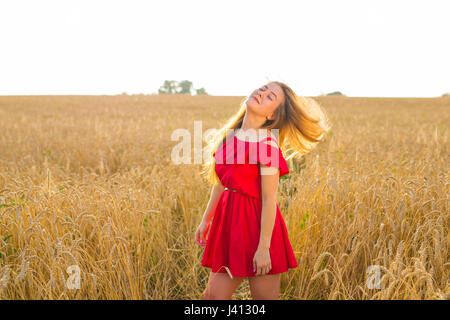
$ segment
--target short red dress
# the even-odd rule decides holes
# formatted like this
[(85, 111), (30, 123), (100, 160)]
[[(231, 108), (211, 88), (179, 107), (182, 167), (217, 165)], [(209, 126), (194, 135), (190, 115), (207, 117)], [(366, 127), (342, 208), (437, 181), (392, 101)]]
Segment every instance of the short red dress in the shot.
[[(226, 140), (213, 155), (216, 161), (216, 172), (222, 184), (226, 187), (219, 200), (213, 216), (202, 259), (201, 265), (210, 268), (212, 272), (227, 273), (226, 266), (234, 277), (253, 277), (257, 273), (253, 269), (253, 259), (259, 243), (262, 207), (260, 163), (280, 169), (280, 177), (290, 172), (280, 149), (263, 142), (268, 139), (276, 140), (270, 137), (265, 138), (258, 142), (246, 141), (240, 139), (233, 135)], [(285, 223), (277, 203), (276, 208), (276, 216), (269, 249), (272, 268), (267, 274), (275, 274), (285, 272), (290, 268), (296, 268), (298, 264), (289, 240)]]

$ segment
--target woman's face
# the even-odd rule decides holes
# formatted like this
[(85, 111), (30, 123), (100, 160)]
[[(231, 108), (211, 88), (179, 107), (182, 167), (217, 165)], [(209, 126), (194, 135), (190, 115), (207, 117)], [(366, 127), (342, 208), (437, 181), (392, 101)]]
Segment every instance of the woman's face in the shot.
[(247, 107), (253, 112), (257, 114), (270, 120), (274, 120), (274, 112), (284, 99), (284, 94), (282, 88), (278, 84), (274, 83), (268, 83), (253, 91), (247, 99), (246, 103)]

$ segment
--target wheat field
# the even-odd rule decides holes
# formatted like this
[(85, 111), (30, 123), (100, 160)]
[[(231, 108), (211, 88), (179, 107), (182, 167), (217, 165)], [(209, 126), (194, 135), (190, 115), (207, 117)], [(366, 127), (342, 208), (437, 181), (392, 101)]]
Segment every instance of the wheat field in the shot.
[[(171, 132), (183, 127), (193, 134), (194, 121), (202, 121), (202, 130), (220, 127), (238, 108), (243, 97), (171, 95), (118, 95), (114, 96), (1, 96), (0, 102), (0, 299), (201, 299), (211, 270), (200, 266), (203, 249), (194, 242), (194, 234), (209, 200), (211, 187), (200, 173), (201, 164), (173, 164), (170, 151), (179, 141), (171, 141)], [(313, 97), (321, 103), (329, 116), (332, 128), (324, 142), (303, 158), (288, 160), (291, 173), (279, 180), (278, 201), (299, 266), (281, 276), (281, 299), (450, 299), (449, 222), (449, 150), (450, 98), (352, 98), (340, 96)], [(234, 293), (233, 299), (252, 299), (246, 279)], [(78, 286), (73, 287), (73, 274), (79, 274)]]

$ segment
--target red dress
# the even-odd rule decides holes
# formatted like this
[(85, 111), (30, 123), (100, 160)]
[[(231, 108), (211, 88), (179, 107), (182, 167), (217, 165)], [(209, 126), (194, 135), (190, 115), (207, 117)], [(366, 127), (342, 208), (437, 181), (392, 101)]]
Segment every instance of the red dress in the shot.
[[(280, 168), (280, 177), (290, 172), (280, 149), (263, 142), (267, 139), (275, 139), (268, 137), (258, 142), (244, 141), (239, 139), (235, 136), (230, 136), (213, 155), (216, 160), (216, 172), (222, 184), (226, 188), (221, 195), (214, 213), (202, 259), (201, 266), (212, 268), (211, 272), (226, 273), (228, 268), (233, 277), (250, 277), (255, 276), (257, 270), (253, 271), (253, 259), (259, 243), (261, 223), (262, 202), (261, 197), (261, 176), (259, 163)], [(267, 274), (275, 274), (285, 272), (290, 268), (296, 268), (298, 264), (289, 240), (285, 223), (277, 203), (276, 208), (276, 216), (269, 249), (272, 268)]]

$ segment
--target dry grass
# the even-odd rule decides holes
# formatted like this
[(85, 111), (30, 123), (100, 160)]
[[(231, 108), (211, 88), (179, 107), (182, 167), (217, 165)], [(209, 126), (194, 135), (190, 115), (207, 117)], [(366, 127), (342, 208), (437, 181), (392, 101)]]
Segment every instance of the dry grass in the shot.
[[(176, 165), (170, 162), (171, 148), (177, 143), (169, 138), (175, 128), (187, 128), (193, 135), (194, 121), (202, 121), (203, 129), (216, 128), (236, 110), (242, 97), (177, 96), (136, 96), (42, 96), (0, 97), (0, 205), (0, 299), (200, 299), (210, 271), (199, 264), (204, 250), (195, 244), (193, 236), (208, 201), (210, 189), (199, 174), (200, 164)], [(450, 98), (422, 99), (319, 97), (334, 127), (324, 143), (301, 160), (290, 161), (291, 174), (280, 182), (278, 201), (300, 267), (282, 275), (281, 299), (446, 299), (450, 297), (449, 274), (449, 148)], [(377, 264), (381, 269), (382, 289), (368, 289), (366, 268)], [(79, 266), (81, 273), (80, 290), (67, 289), (68, 269), (71, 265)], [(244, 281), (234, 295), (233, 299), (250, 299), (248, 281)]]

